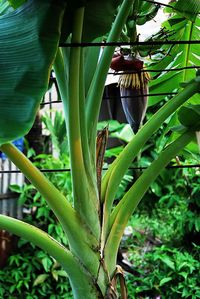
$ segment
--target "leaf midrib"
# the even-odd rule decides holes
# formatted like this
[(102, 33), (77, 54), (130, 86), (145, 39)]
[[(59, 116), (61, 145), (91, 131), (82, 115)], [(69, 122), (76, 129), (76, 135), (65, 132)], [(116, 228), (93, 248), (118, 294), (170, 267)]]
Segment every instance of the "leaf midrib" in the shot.
[[(189, 42), (186, 46), (185, 53), (185, 57), (184, 66), (188, 67), (187, 66), (189, 65), (189, 61), (190, 51), (191, 45)], [(189, 29), (188, 36), (187, 35), (186, 40), (191, 41), (192, 39), (193, 31), (194, 27), (194, 23), (190, 21), (189, 25)], [(187, 74), (188, 72), (186, 68), (183, 72), (183, 81), (184, 83), (187, 79)]]

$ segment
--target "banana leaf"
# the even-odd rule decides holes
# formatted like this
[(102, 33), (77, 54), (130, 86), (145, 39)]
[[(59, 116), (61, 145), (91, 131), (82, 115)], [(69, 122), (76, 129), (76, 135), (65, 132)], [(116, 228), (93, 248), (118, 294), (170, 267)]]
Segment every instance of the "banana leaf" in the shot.
[(118, 7), (122, 0), (103, 0), (99, 1), (95, 0), (84, 0), (86, 1), (80, 0), (71, 0), (67, 1), (67, 9), (66, 9), (62, 27), (62, 41), (65, 41), (72, 31), (73, 17), (73, 13), (78, 7), (85, 6), (84, 20), (82, 42), (89, 42), (93, 40), (98, 37), (105, 35), (111, 28), (112, 22), (113, 22), (117, 7)]
[(200, 105), (189, 105), (186, 107), (181, 107), (178, 113), (179, 120), (181, 124), (187, 128), (191, 129), (192, 130), (199, 131), (200, 129)]
[[(174, 68), (182, 68), (196, 66), (200, 66), (200, 55), (199, 57), (200, 48), (199, 44), (180, 44), (173, 47), (169, 50), (169, 47), (164, 46), (160, 49), (166, 51), (168, 50), (169, 54), (159, 61), (156, 57), (155, 61), (149, 68), (153, 70), (167, 69)], [(195, 75), (197, 69), (183, 69), (183, 70), (167, 72), (157, 73), (159, 72), (152, 72), (152, 77), (156, 76), (156, 79), (151, 81), (150, 86), (150, 93), (170, 93), (176, 91), (180, 88), (179, 83), (191, 80)], [(200, 18), (198, 15), (194, 22), (182, 17), (173, 16), (167, 21), (163, 25), (168, 29), (174, 32), (173, 39), (179, 41), (177, 40), (199, 41), (200, 33)], [(163, 96), (158, 97), (150, 97), (149, 105), (153, 105), (162, 100), (163, 100)], [(190, 101), (190, 102), (194, 104), (199, 102), (199, 95), (194, 95)]]
[[(182, 0), (178, 0), (178, 1), (174, 3), (174, 7), (178, 13), (191, 20), (191, 21), (195, 21), (195, 19), (197, 15), (200, 11), (200, 1), (198, 0), (187, 0), (189, 1)], [(173, 6), (173, 3), (172, 4)]]
[(85, 6), (85, 12), (83, 36), (83, 41), (91, 41), (97, 37), (103, 35), (109, 31), (112, 24), (116, 9), (121, 0), (86, 1), (48, 0), (28, 0), (26, 3), (11, 13), (0, 16), (0, 144), (6, 143), (25, 135), (31, 128), (42, 97), (47, 89), (48, 85), (50, 71), (56, 55), (60, 40), (60, 35), (62, 32), (62, 41), (65, 41), (70, 34), (74, 9), (83, 5)]
[(60, 26), (65, 6), (64, 2), (58, 1), (58, 2), (46, 0), (29, 0), (28, 2), (16, 10), (0, 17), (0, 144), (8, 142), (26, 134), (32, 125), (42, 97), (48, 86), (49, 75), (56, 53), (60, 36)]

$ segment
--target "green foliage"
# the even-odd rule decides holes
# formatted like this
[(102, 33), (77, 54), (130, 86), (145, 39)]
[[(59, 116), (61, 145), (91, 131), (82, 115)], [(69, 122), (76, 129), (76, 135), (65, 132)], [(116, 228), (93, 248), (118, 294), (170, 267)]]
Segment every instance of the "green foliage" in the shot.
[[(134, 265), (134, 269), (138, 271), (139, 276), (127, 276), (127, 285), (131, 298), (153, 298), (157, 295), (161, 295), (161, 298), (178, 298), (182, 295), (182, 298), (198, 298), (198, 280), (192, 276), (197, 274), (199, 265), (197, 257), (198, 253), (198, 247), (192, 254), (182, 249), (175, 249), (177, 244), (183, 244), (184, 233), (194, 231), (198, 216), (189, 210), (190, 204), (198, 203), (199, 185), (199, 177), (195, 169), (173, 170), (163, 170), (160, 177), (152, 186), (140, 208), (140, 213), (132, 218), (130, 223), (134, 232), (133, 236), (125, 241), (122, 246), (128, 246), (130, 259)], [(11, 256), (3, 273), (10, 273), (8, 283), (1, 289), (2, 295), (8, 294), (8, 298), (19, 298), (22, 293), (29, 298), (58, 298), (56, 294), (62, 294), (60, 298), (72, 298), (68, 281), (65, 280), (66, 274), (55, 261), (46, 254), (34, 246), (23, 240), (18, 240), (18, 250), (26, 253), (21, 257), (18, 253)], [(63, 244), (67, 245), (67, 241), (60, 225), (47, 205), (45, 201), (32, 185), (25, 185), (21, 187), (14, 185), (11, 190), (19, 193), (22, 200), (26, 198), (25, 207), (29, 212), (24, 220), (29, 223), (34, 224), (45, 230), (57, 240)], [(46, 114), (43, 119), (55, 149), (59, 148), (63, 141), (62, 134), (59, 135), (60, 130), (55, 129), (62, 127), (62, 114), (58, 113), (53, 121)], [(51, 169), (69, 167), (69, 158), (62, 153), (62, 160), (44, 154), (36, 157), (32, 156), (39, 168)], [(53, 183), (64, 192), (69, 192), (70, 188), (63, 183), (70, 180), (69, 173), (61, 172), (47, 174)], [(121, 198), (125, 192), (129, 183), (134, 179), (130, 170), (120, 185), (117, 197)], [(145, 236), (151, 235), (151, 239), (162, 241), (165, 245), (149, 246)], [(111, 121), (110, 127), (112, 132), (122, 131), (123, 127), (116, 122)], [(187, 200), (189, 195), (188, 184), (193, 180), (190, 201)], [(146, 166), (150, 163), (147, 157), (142, 157), (141, 163)], [(140, 230), (146, 231), (145, 235), (140, 235)], [(100, 123), (99, 128), (105, 127), (105, 123)], [(21, 282), (23, 275), (26, 268), (25, 279)], [(176, 193), (174, 187), (173, 181), (176, 181)], [(156, 152), (151, 152), (152, 156), (157, 156)], [(3, 281), (2, 272), (0, 272), (0, 277)], [(188, 286), (187, 282), (191, 283), (193, 287)], [(115, 150), (110, 148), (109, 152)], [(54, 127), (55, 123), (59, 124)]]
[[(189, 210), (189, 206), (199, 203), (198, 196), (200, 189), (200, 180), (195, 168), (182, 170), (165, 170), (161, 177), (152, 187), (148, 201), (151, 201), (148, 213), (146, 206), (148, 203), (146, 199), (139, 210), (140, 214), (133, 217), (129, 224), (133, 229), (133, 236), (125, 241), (122, 245), (129, 248), (129, 256), (134, 265), (134, 269), (138, 271), (139, 276), (127, 275), (127, 285), (131, 298), (136, 299), (140, 296), (140, 298), (153, 298), (160, 295), (162, 299), (175, 298), (199, 298), (199, 293), (200, 287), (198, 279), (199, 259), (199, 247), (191, 245), (194, 250), (187, 251), (183, 248), (184, 234), (188, 231), (192, 232), (195, 228), (195, 224), (198, 216), (198, 209), (195, 215)], [(51, 295), (55, 298), (59, 298), (52, 294), (62, 294), (60, 298), (73, 298), (70, 294), (69, 290), (70, 288), (61, 269), (54, 260), (33, 245), (30, 248), (29, 243), (23, 240), (18, 241), (19, 250), (24, 252), (23, 257), (19, 254), (11, 256), (5, 269), (0, 272), (0, 280), (7, 281), (1, 291), (5, 298), (20, 298), (21, 293), (26, 294), (27, 298), (47, 298)], [(56, 221), (55, 218), (43, 199), (32, 193), (30, 187), (29, 198), (25, 205), (26, 208), (31, 208), (32, 212), (26, 216), (25, 220), (30, 223), (39, 225), (60, 242), (65, 243), (66, 241), (60, 226)], [(152, 245), (146, 237), (150, 236), (150, 240), (159, 240), (158, 245)], [(188, 181), (192, 182), (191, 197), (189, 196)], [(145, 231), (145, 235), (141, 235), (140, 230)], [(157, 203), (152, 206), (155, 197)], [(9, 277), (5, 278), (5, 273), (9, 273)], [(176, 180), (176, 187), (172, 184)], [(177, 244), (182, 247), (176, 249)], [(161, 246), (159, 242), (166, 244)], [(58, 182), (61, 179), (57, 177)]]
[(52, 145), (54, 150), (60, 159), (61, 160), (63, 153), (65, 156), (69, 155), (68, 145), (66, 129), (66, 126), (64, 118), (62, 111), (52, 111), (53, 115), (53, 116), (47, 113), (42, 117), (42, 120), (48, 132), (49, 133), (47, 133), (51, 140)]
[[(49, 298), (56, 299), (63, 298), (67, 298), (72, 299), (71, 289), (68, 281), (66, 278), (66, 274), (56, 262), (46, 254), (40, 250), (36, 247), (27, 243), (18, 241), (18, 253), (14, 253), (8, 260), (6, 267), (0, 271), (0, 282), (1, 286), (0, 293), (0, 298), (16, 299), (19, 298), (21, 299), (26, 298), (32, 299)], [(23, 250), (23, 256), (21, 253)]]
[[(61, 13), (63, 9), (63, 5), (56, 5), (52, 7), (51, 1), (28, 1), (26, 5), (21, 6), (18, 10), (18, 13), (12, 12), (8, 15), (4, 15), (0, 17), (0, 34), (2, 34), (1, 40), (6, 34), (6, 39), (0, 49), (0, 76), (4, 79), (4, 88), (0, 95), (0, 128), (0, 144), (16, 139), (20, 136), (25, 135), (30, 129), (32, 125), (42, 97), (47, 88), (48, 84), (49, 75), (58, 45), (59, 37), (58, 27), (62, 18)], [(26, 82), (31, 82), (28, 88)], [(51, 23), (46, 20), (50, 17)], [(43, 25), (42, 32), (40, 28), (41, 24)], [(38, 51), (38, 46), (42, 50)], [(18, 108), (20, 103), (20, 110)]]
[(10, 12), (13, 11), (13, 8), (10, 6), (8, 1), (6, 0), (0, 0), (0, 16)]
[(62, 29), (63, 30), (62, 35), (65, 41), (69, 35), (72, 31), (73, 17), (74, 11), (79, 7), (83, 6), (83, 2), (85, 5), (85, 9), (83, 29), (82, 42), (88, 42), (94, 40), (97, 38), (102, 37), (107, 33), (108, 33), (110, 29), (115, 16), (117, 7), (123, 2), (120, 0), (115, 1), (111, 0), (104, 0), (100, 1), (96, 0), (95, 1), (87, 0), (77, 0), (75, 1), (71, 0), (68, 1), (69, 7), (65, 10), (65, 14)]
[(189, 105), (191, 106), (183, 107), (179, 110), (179, 111), (178, 115), (180, 123), (186, 127), (193, 129), (197, 131), (199, 131), (200, 129), (200, 123), (199, 119), (200, 111), (200, 105)]
[[(199, 223), (200, 223), (199, 214), (199, 204), (200, 180), (198, 170), (197, 168), (184, 168), (183, 170), (169, 169), (164, 170), (159, 177), (151, 186), (149, 192), (145, 195), (144, 199), (139, 208), (142, 214), (152, 216), (152, 220), (148, 224), (154, 227), (156, 234), (167, 242), (172, 241), (170, 242), (189, 247), (194, 243), (198, 241)], [(184, 160), (179, 163), (189, 165), (195, 162), (195, 160)], [(157, 228), (152, 224), (158, 223)], [(164, 231), (164, 236), (160, 235), (162, 231)], [(176, 181), (176, 187), (174, 184)], [(162, 230), (159, 230), (162, 226)]]
[[(165, 170), (160, 179), (156, 181), (140, 206), (136, 214), (128, 224), (134, 229), (131, 238), (122, 243), (123, 250), (128, 250), (128, 255), (133, 264), (133, 269), (137, 271), (137, 275), (128, 275), (127, 280), (128, 289), (133, 298), (155, 298), (159, 295), (162, 299), (175, 298), (193, 298), (195, 299), (200, 297), (200, 286), (198, 278), (198, 269), (200, 265), (199, 229), (198, 225), (199, 221), (199, 203), (200, 181), (198, 169), (187, 168), (182, 170)], [(185, 164), (189, 164), (193, 161), (184, 161)]]
[[(6, 267), (0, 270), (0, 279), (1, 285), (0, 294), (0, 298), (18, 298), (23, 299), (24, 297), (32, 299), (47, 298), (57, 299), (62, 298), (72, 298), (71, 288), (65, 272), (61, 267), (54, 259), (34, 245), (20, 238), (16, 250), (8, 260)], [(11, 185), (10, 188), (13, 192), (17, 192), (19, 195), (19, 204), (23, 204), (23, 208), (25, 212), (23, 220), (42, 229), (48, 233), (59, 242), (68, 247), (68, 243), (66, 237), (60, 224), (55, 217), (52, 211), (47, 204), (45, 200), (35, 188), (30, 184), (25, 184), (21, 187), (17, 185)], [(54, 158), (50, 155), (43, 154), (34, 158), (36, 162), (41, 168), (51, 169), (69, 167), (65, 163), (68, 159), (63, 157), (62, 161)], [(49, 177), (54, 184), (63, 191), (64, 194), (70, 194), (71, 182), (69, 172), (58, 172), (48, 174)]]
[(145, 3), (144, 1), (140, 1), (140, 5), (136, 21), (137, 26), (138, 25), (142, 25), (151, 20), (155, 17), (158, 12), (159, 8), (160, 8), (158, 4), (148, 3), (149, 2)]
[[(91, 49), (73, 46), (69, 49), (59, 48), (59, 42), (65, 41), (79, 44), (83, 41), (92, 41), (101, 37), (110, 30), (107, 41), (111, 42), (118, 39), (133, 4), (135, 13), (138, 1), (124, 0), (113, 23), (117, 7), (121, 1), (81, 1), (30, 0), (12, 13), (0, 17), (0, 37), (4, 38), (3, 46), (0, 50), (0, 75), (3, 80), (3, 91), (0, 95), (0, 141), (1, 149), (15, 164), (35, 186), (36, 190), (31, 187), (18, 188), (13, 185), (13, 190), (24, 193), (21, 201), (26, 205), (31, 206), (29, 200), (33, 197), (34, 206), (28, 215), (37, 227), (4, 215), (0, 215), (0, 227), (27, 239), (46, 251), (59, 262), (69, 276), (74, 297), (83, 299), (83, 295), (89, 299), (110, 297), (117, 297), (111, 280), (115, 272), (118, 247), (128, 220), (150, 185), (176, 154), (191, 141), (196, 133), (190, 130), (185, 131), (165, 148), (124, 195), (122, 193), (127, 186), (122, 186), (121, 196), (123, 197), (117, 206), (113, 205), (118, 188), (131, 163), (151, 136), (179, 107), (199, 90), (199, 78), (190, 81), (176, 97), (161, 108), (130, 141), (107, 171), (101, 183), (101, 166), (103, 158), (103, 148), (96, 152), (96, 138), (98, 117), (106, 76), (115, 48), (106, 46), (98, 63), (98, 50), (92, 56), (93, 67), (91, 71), (89, 62)], [(47, 87), (52, 64), (63, 103), (63, 107), (68, 136), (68, 146), (64, 137), (66, 131), (62, 120), (57, 114), (53, 127), (46, 117), (46, 124), (52, 135), (59, 158), (62, 157), (63, 147), (69, 148), (72, 189), (66, 183), (68, 179), (61, 174), (58, 179), (55, 173), (49, 180), (24, 155), (8, 142), (24, 134), (30, 129), (39, 106), (39, 102)], [(64, 274), (46, 254), (38, 254), (44, 271), (35, 277), (32, 284), (36, 287), (48, 280), (49, 272), (55, 281)], [(68, 166), (68, 158), (61, 163), (43, 154), (34, 158), (38, 167)], [(165, 261), (171, 270), (175, 270), (175, 266), (166, 256)], [(159, 286), (166, 285), (170, 280), (163, 276)], [(73, 190), (73, 203), (69, 201), (67, 192)], [(124, 130), (116, 135), (124, 140)], [(152, 17), (157, 11), (151, 11), (148, 17)], [(186, 39), (191, 37), (186, 29)], [(47, 208), (44, 199), (48, 202), (50, 208)], [(102, 136), (102, 145), (105, 140)], [(57, 129), (62, 130), (58, 134)]]
[[(0, 96), (1, 118), (0, 125), (1, 129), (0, 134), (0, 144), (16, 139), (26, 134), (30, 129), (32, 125), (42, 97), (48, 86), (49, 74), (54, 61), (60, 37), (61, 28), (60, 27), (64, 12), (66, 13), (62, 30), (63, 37), (65, 41), (72, 29), (72, 20), (74, 11), (77, 7), (82, 5), (82, 1), (70, 1), (70, 9), (65, 10), (65, 1), (60, 1), (58, 4), (53, 1), (27, 1), (27, 5), (23, 5), (18, 8), (18, 14), (10, 13), (8, 18), (6, 15), (1, 17), (0, 22), (0, 32), (6, 34), (7, 38), (1, 46), (0, 61), (1, 77), (8, 78), (4, 86), (4, 93)], [(121, 1), (107, 1), (103, 0), (103, 4), (98, 1), (87, 1), (87, 5), (85, 11), (83, 34), (83, 40), (90, 41), (104, 34), (109, 31), (113, 21), (116, 9)], [(11, 1), (15, 8), (25, 1)], [(5, 105), (5, 100), (9, 101), (9, 105)], [(23, 109), (18, 109), (19, 102)], [(39, 31), (42, 23), (42, 32)], [(6, 114), (6, 120), (2, 119)], [(29, 55), (21, 54), (23, 53), (29, 53)], [(9, 69), (12, 64), (12, 71)], [(8, 42), (12, 39), (12, 43)], [(37, 26), (32, 25), (37, 23)], [(16, 116), (14, 119), (13, 114)]]
[[(13, 299), (18, 298), (22, 299), (25, 297), (30, 299), (49, 298), (53, 299), (66, 298), (72, 299), (71, 288), (65, 272), (57, 262), (47, 254), (34, 245), (22, 239), (18, 240), (17, 252), (12, 254), (8, 260), (6, 267), (0, 271), (0, 281), (1, 283), (0, 298), (6, 298)], [(25, 212), (23, 220), (44, 230), (59, 242), (68, 247), (67, 240), (62, 228), (44, 199), (32, 184), (24, 184), (23, 186), (11, 185), (9, 189), (19, 194), (19, 204), (22, 204)], [(66, 138), (58, 128), (62, 127), (63, 116), (59, 113), (56, 113), (53, 124), (48, 114), (43, 117), (43, 122), (45, 123), (47, 131), (50, 135), (51, 141), (55, 149), (60, 149), (64, 139)], [(69, 168), (69, 156), (62, 153), (62, 159), (55, 158), (49, 154), (43, 154), (36, 156), (32, 153), (31, 157), (39, 168), (48, 169), (56, 169)], [(54, 172), (47, 174), (52, 183), (62, 191), (66, 195), (70, 198), (71, 188), (71, 182), (70, 173), (68, 172)]]
[(195, 19), (198, 14), (200, 10), (200, 4), (199, 0), (191, 0), (186, 2), (183, 0), (179, 0), (173, 4), (172, 2), (172, 5), (176, 10), (180, 14), (189, 19), (192, 21), (195, 21)]
[[(4, 84), (4, 92), (0, 94), (0, 104), (1, 108), (0, 121), (0, 144), (11, 141), (26, 134), (31, 128), (42, 97), (48, 86), (49, 75), (55, 58), (60, 37), (64, 11), (65, 15), (62, 34), (65, 41), (72, 30), (72, 19), (77, 8), (82, 5), (82, 1), (70, 1), (69, 8), (65, 11), (66, 1), (58, 1), (60, 2), (46, 0), (42, 1), (37, 0), (33, 1), (28, 0), (26, 4), (18, 7), (18, 13), (12, 12), (8, 15), (3, 15), (0, 19), (0, 31), (2, 35), (1, 40), (6, 34), (6, 39), (1, 47), (0, 58), (0, 76), (5, 79)], [(107, 1), (87, 1), (87, 5), (85, 11), (83, 34), (83, 40), (90, 41), (98, 37), (103, 35), (110, 30), (114, 17), (116, 9), (121, 1)], [(12, 1), (16, 6), (20, 5), (23, 1)], [(19, 102), (21, 108), (17, 109)]]
[(8, 0), (9, 3), (12, 7), (16, 9), (17, 8), (26, 2), (28, 0)]
[(146, 252), (139, 254), (135, 254), (133, 251), (132, 259), (134, 259), (134, 266), (139, 269), (140, 277), (128, 275), (128, 286), (133, 292), (133, 298), (154, 298), (159, 295), (162, 299), (173, 298), (191, 298), (195, 299), (200, 297), (200, 287), (198, 275), (200, 264), (199, 259), (199, 255), (195, 256), (182, 249), (170, 248), (164, 245), (160, 247), (153, 248)]
[[(160, 51), (166, 53), (166, 55), (161, 55), (160, 53), (152, 57), (154, 62), (149, 66), (150, 69), (155, 70), (186, 67), (199, 66), (200, 64), (199, 52), (199, 48), (198, 44), (181, 44), (172, 46), (164, 45), (160, 48)], [(179, 83), (184, 82), (190, 80), (194, 77), (195, 73), (195, 69), (186, 69), (181, 71), (165, 72), (160, 73), (156, 72), (152, 72), (151, 74), (154, 79), (150, 83), (150, 92), (155, 93), (168, 93), (177, 91), (179, 88)], [(179, 40), (198, 41), (200, 32), (199, 33), (200, 18), (198, 15), (193, 22), (182, 16), (175, 15), (171, 16), (168, 20), (163, 23), (163, 27), (167, 32), (172, 34), (170, 40), (178, 41)], [(164, 99), (162, 95), (157, 97), (150, 97), (150, 105), (154, 104)], [(191, 103), (198, 104), (198, 94), (191, 99)]]

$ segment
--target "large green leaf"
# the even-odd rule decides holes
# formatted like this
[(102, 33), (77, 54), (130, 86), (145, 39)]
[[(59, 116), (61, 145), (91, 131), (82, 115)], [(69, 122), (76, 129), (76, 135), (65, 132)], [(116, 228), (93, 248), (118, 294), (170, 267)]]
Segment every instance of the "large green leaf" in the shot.
[(85, 41), (89, 41), (101, 36), (102, 36), (109, 32), (110, 29), (116, 13), (116, 10), (118, 6), (122, 1), (123, 0), (106, 0), (96, 1), (92, 0), (94, 1), (89, 1), (86, 5), (84, 23), (83, 36), (83, 40)]
[[(150, 67), (151, 69), (160, 70), (160, 69), (181, 68), (195, 66), (200, 66), (200, 48), (199, 44), (191, 44), (180, 44), (172, 47), (167, 56), (160, 60), (156, 60)], [(152, 73), (153, 76), (157, 76), (156, 79), (151, 81), (150, 86), (150, 92), (155, 93), (166, 92), (174, 92), (180, 88), (180, 83), (186, 81), (191, 80), (195, 75), (196, 69), (184, 69), (179, 71), (157, 73), (157, 72)], [(200, 33), (200, 16), (196, 17), (195, 22), (193, 22), (185, 18), (179, 17), (176, 15), (163, 24), (167, 29), (174, 31), (173, 40), (185, 40), (189, 42), (193, 40), (199, 41)], [(150, 105), (154, 104), (159, 101), (163, 99), (163, 97), (150, 97)], [(195, 103), (199, 103), (199, 95), (197, 95), (192, 98), (191, 102)], [(167, 50), (167, 46), (163, 46), (160, 50)]]
[(29, 0), (27, 3), (16, 10), (0, 17), (0, 144), (3, 144), (26, 134), (33, 124), (35, 115), (38, 109), (40, 101), (48, 85), (49, 75), (56, 53), (60, 36), (60, 29), (62, 17), (64, 10), (66, 4), (62, 1), (44, 0)]
[(63, 25), (62, 30), (62, 39), (64, 40), (68, 37), (72, 30), (73, 18), (74, 12), (76, 8), (84, 5), (85, 9), (84, 21), (83, 30), (83, 36), (82, 40), (85, 42), (89, 42), (93, 40), (106, 34), (110, 29), (119, 5), (123, 0), (84, 0), (86, 1), (80, 0), (71, 0), (67, 2), (67, 8), (65, 13)]
[(196, 17), (196, 16), (200, 11), (200, 0), (186, 0), (188, 1), (183, 0), (179, 0), (175, 3), (174, 7), (180, 14), (189, 19), (192, 21), (194, 21)]
[[(71, 26), (75, 10), (79, 7), (85, 5), (85, 11), (83, 37), (83, 41), (90, 41), (99, 36), (102, 36), (110, 30), (120, 0), (98, 1), (84, 0), (28, 0), (26, 3), (14, 11), (0, 17), (0, 144), (6, 143), (26, 134), (30, 129), (34, 121), (35, 115), (39, 107), (39, 103), (47, 88), (51, 68), (54, 61), (60, 39), (60, 32), (64, 40), (71, 34)], [(22, 1), (17, 2), (18, 6)]]

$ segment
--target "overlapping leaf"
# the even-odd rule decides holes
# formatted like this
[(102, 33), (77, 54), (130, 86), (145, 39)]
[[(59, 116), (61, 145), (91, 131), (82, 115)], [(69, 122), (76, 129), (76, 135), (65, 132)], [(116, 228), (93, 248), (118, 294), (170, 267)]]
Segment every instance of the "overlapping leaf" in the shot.
[[(25, 4), (21, 6), (13, 12), (0, 17), (0, 144), (8, 142), (24, 135), (29, 131), (33, 123), (41, 99), (47, 88), (50, 72), (57, 50), (59, 44), (61, 30), (64, 41), (71, 32), (71, 27), (74, 11), (78, 7), (85, 5), (85, 12), (83, 38), (86, 41), (90, 41), (99, 36), (103, 35), (110, 30), (115, 15), (116, 9), (121, 0), (98, 1), (84, 0), (28, 0)], [(65, 11), (64, 22), (63, 21), (63, 15)], [(24, 1), (18, 1), (19, 4)]]
[(60, 1), (42, 0), (29, 0), (27, 3), (15, 11), (0, 17), (0, 144), (10, 141), (24, 135), (31, 127), (41, 99), (47, 87), (51, 67), (56, 54), (60, 35), (60, 26), (65, 4)]
[(63, 41), (68, 37), (72, 30), (72, 28), (74, 11), (79, 7), (84, 6), (85, 8), (84, 18), (83, 39), (84, 42), (89, 42), (93, 40), (98, 37), (105, 35), (110, 29), (116, 13), (117, 8), (122, 1), (123, 0), (103, 0), (99, 1), (95, 0), (84, 0), (86, 1), (80, 0), (68, 0), (67, 3), (67, 8), (65, 13), (64, 20), (62, 28), (62, 37)]
[(187, 0), (189, 1), (181, 0), (177, 0), (179, 1), (175, 2), (174, 8), (182, 15), (187, 18), (191, 20), (191, 21), (195, 21), (195, 19), (197, 15), (200, 11), (200, 1), (198, 0)]
[[(196, 17), (195, 22), (193, 22), (185, 18), (176, 15), (169, 19), (164, 25), (168, 30), (172, 30), (174, 34), (171, 39), (173, 39), (177, 41), (181, 40), (188, 41), (188, 44), (181, 44), (171, 47), (167, 46), (163, 46), (160, 50), (168, 51), (168, 55), (160, 60), (156, 60), (150, 67), (151, 69), (160, 70), (160, 69), (181, 68), (196, 66), (200, 66), (200, 44), (190, 44), (190, 41), (199, 41), (200, 35), (200, 17)], [(155, 72), (151, 74), (158, 77), (150, 83), (150, 91), (153, 93), (168, 93), (176, 91), (180, 88), (179, 83), (190, 80), (195, 76), (196, 69), (184, 69), (171, 72), (165, 72), (159, 73)], [(163, 99), (162, 95), (161, 97), (151, 97), (150, 104), (154, 104), (159, 101)], [(191, 102), (195, 103), (199, 103), (199, 96), (197, 95), (192, 98)]]
[(200, 105), (190, 105), (186, 107), (181, 107), (181, 109), (179, 111), (178, 116), (180, 123), (186, 127), (187, 128), (191, 130), (199, 131), (200, 129)]

